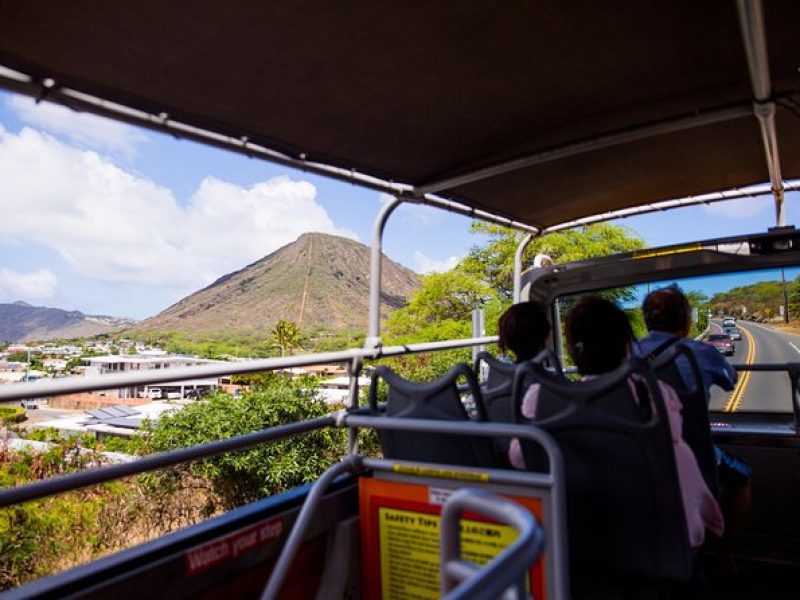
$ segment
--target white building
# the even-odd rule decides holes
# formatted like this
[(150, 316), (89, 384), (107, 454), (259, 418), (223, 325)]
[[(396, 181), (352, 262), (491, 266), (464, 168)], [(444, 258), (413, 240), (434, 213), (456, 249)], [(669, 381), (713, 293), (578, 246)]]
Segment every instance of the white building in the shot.
[[(350, 376), (340, 376), (329, 379), (320, 382), (320, 393), (324, 401), (328, 405), (339, 405), (346, 404), (348, 400)], [(369, 387), (371, 379), (367, 377), (359, 377), (358, 381), (359, 389), (364, 389)]]
[[(220, 361), (190, 357), (161, 355), (153, 356), (130, 356), (109, 355), (105, 356), (88, 357), (83, 360), (87, 363), (85, 375), (101, 375), (137, 371), (167, 369), (175, 367), (182, 367), (216, 363)], [(159, 384), (152, 384), (120, 389), (116, 392), (118, 398), (183, 398), (189, 390), (205, 392), (212, 388), (217, 386), (217, 380), (213, 378), (205, 378)], [(152, 390), (160, 390), (157, 396)]]

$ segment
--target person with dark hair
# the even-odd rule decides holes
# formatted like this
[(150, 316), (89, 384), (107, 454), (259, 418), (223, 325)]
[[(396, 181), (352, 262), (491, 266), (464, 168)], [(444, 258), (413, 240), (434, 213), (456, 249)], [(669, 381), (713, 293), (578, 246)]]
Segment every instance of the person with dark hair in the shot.
[[(706, 398), (710, 398), (710, 387), (715, 384), (727, 391), (733, 390), (738, 373), (714, 346), (687, 337), (691, 327), (691, 310), (688, 300), (679, 287), (673, 285), (650, 292), (645, 299), (641, 308), (649, 334), (639, 341), (639, 352), (646, 356), (656, 356), (678, 341), (687, 346), (697, 359), (706, 392)], [(734, 541), (748, 519), (752, 509), (752, 468), (742, 460), (716, 446), (714, 447), (719, 487), (719, 498), (728, 526), (720, 548), (720, 568), (730, 571), (735, 571), (732, 555)], [(686, 385), (691, 387), (694, 383), (690, 366), (685, 358), (678, 357), (676, 365)]]
[(507, 354), (510, 350), (513, 354), (516, 363), (534, 359), (544, 348), (546, 339), (550, 332), (551, 328), (545, 309), (541, 304), (535, 301), (529, 301), (511, 305), (500, 317), (498, 322), (499, 336), (498, 344), (502, 353)]
[(581, 299), (566, 316), (565, 327), (567, 350), (582, 376), (598, 375), (610, 371), (619, 366), (628, 355), (633, 335), (628, 316), (613, 303), (598, 296), (589, 296)]
[[(567, 349), (584, 380), (611, 371), (620, 366), (631, 352), (635, 339), (630, 323), (626, 314), (612, 302), (597, 296), (587, 296), (578, 301), (567, 315), (565, 325)], [(663, 382), (659, 382), (659, 387), (668, 415), (676, 466), (685, 512), (690, 543), (694, 547), (700, 546), (704, 540), (706, 528), (720, 536), (724, 529), (723, 518), (718, 504), (705, 482), (693, 453), (682, 437), (681, 403), (674, 390)], [(535, 382), (524, 395), (521, 412), (528, 418), (535, 419), (540, 387)], [(515, 438), (510, 445), (509, 458), (512, 465), (521, 469), (526, 468), (519, 443)], [(631, 381), (632, 393), (638, 398), (635, 383)]]
[[(697, 359), (701, 370), (704, 385), (707, 390), (715, 384), (728, 391), (732, 390), (737, 379), (737, 372), (716, 348), (703, 342), (686, 338), (691, 328), (691, 309), (687, 298), (679, 288), (673, 285), (656, 290), (647, 295), (642, 306), (643, 317), (649, 333), (638, 342), (642, 355), (658, 355), (674, 343), (681, 341), (689, 347)], [(684, 380), (689, 386), (693, 383), (690, 366), (687, 361), (678, 359), (677, 366)]]

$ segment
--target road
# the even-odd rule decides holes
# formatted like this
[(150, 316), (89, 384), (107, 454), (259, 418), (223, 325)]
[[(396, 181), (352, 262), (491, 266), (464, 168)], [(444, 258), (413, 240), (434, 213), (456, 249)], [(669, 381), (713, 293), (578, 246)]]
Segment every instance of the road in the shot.
[[(783, 372), (771, 373), (741, 372), (737, 385), (733, 392), (725, 392), (714, 385), (711, 395), (711, 410), (746, 411), (791, 412), (791, 389), (788, 376)], [(736, 324), (743, 332), (743, 340), (737, 341), (734, 356), (727, 359), (735, 364), (800, 362), (800, 335), (784, 333), (760, 324), (740, 321)], [(722, 325), (715, 320), (712, 324), (712, 332), (719, 331)]]

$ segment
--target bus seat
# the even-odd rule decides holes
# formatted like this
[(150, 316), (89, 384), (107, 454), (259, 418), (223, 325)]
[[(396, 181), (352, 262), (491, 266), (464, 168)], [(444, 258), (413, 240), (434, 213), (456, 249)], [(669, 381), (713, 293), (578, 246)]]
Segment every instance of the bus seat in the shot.
[[(475, 421), (486, 421), (486, 414), (480, 389), (475, 375), (466, 364), (458, 364), (442, 377), (430, 382), (417, 382), (404, 379), (385, 366), (377, 367), (372, 376), (369, 394), (371, 413), (394, 417), (441, 420), (470, 420), (462, 401), (458, 387), (458, 378), (465, 378), (475, 406)], [(384, 456), (393, 459), (488, 467), (497, 466), (491, 440), (484, 438), (466, 438), (458, 436), (396, 431), (381, 431), (379, 436)], [(378, 411), (378, 383), (381, 378), (389, 385), (385, 412)]]
[[(670, 385), (676, 392), (682, 404), (683, 427), (682, 436), (694, 453), (704, 479), (714, 495), (718, 496), (717, 470), (708, 412), (708, 395), (696, 357), (688, 346), (679, 342), (674, 344), (650, 361), (656, 372), (658, 379)], [(692, 375), (692, 385), (687, 385), (679, 369), (676, 361), (681, 357), (688, 362)]]
[[(628, 359), (616, 370), (590, 380), (570, 382), (554, 376), (535, 363), (522, 365), (515, 375), (515, 404), (521, 403), (526, 388), (522, 382), (534, 380), (541, 385), (536, 420), (524, 419), (517, 410), (518, 422), (534, 423), (552, 435), (563, 452), (566, 477), (570, 570), (579, 581), (590, 581), (600, 574), (615, 581), (624, 581), (634, 575), (638, 581), (689, 581), (694, 557), (689, 542), (666, 410), (652, 369), (643, 359)], [(521, 446), (526, 463), (531, 468), (540, 458), (534, 445), (522, 441)], [(648, 399), (637, 403), (628, 380), (635, 377), (638, 397)]]
[(488, 421), (514, 423), (514, 414), (511, 410), (511, 394), (516, 364), (499, 360), (488, 352), (482, 351), (476, 357), (474, 369), (476, 374), (480, 376), (482, 363), (488, 367), (487, 377), (480, 385), (487, 418)]
[[(486, 380), (481, 383), (481, 391), (488, 421), (513, 423), (517, 422), (512, 405), (513, 385), (517, 364), (499, 360), (487, 352), (481, 352), (476, 357), (474, 371), (479, 375), (481, 371), (481, 363), (485, 363), (488, 368), (488, 374)], [(558, 357), (550, 349), (545, 349), (536, 356), (532, 361), (542, 365), (551, 372), (559, 376), (563, 373)]]
[[(517, 423), (513, 402), (513, 385), (517, 364), (499, 360), (487, 352), (481, 352), (476, 356), (475, 365), (475, 372), (479, 375), (481, 371), (481, 362), (488, 367), (488, 373), (485, 381), (481, 382), (481, 391), (488, 421), (496, 422)], [(545, 349), (532, 360), (543, 365), (559, 375), (562, 373), (560, 363), (556, 355), (550, 349)], [(494, 443), (498, 464), (508, 467), (512, 466), (508, 461), (509, 438), (494, 438)]]

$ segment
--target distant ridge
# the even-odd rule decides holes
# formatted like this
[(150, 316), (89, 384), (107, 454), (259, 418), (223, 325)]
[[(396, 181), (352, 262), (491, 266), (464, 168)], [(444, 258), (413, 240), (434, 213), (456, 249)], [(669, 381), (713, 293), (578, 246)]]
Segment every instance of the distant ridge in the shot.
[[(305, 233), (296, 240), (243, 269), (224, 275), (210, 285), (188, 296), (159, 314), (140, 323), (133, 331), (174, 331), (190, 334), (231, 333), (244, 334), (266, 332), (279, 320), (293, 321), (303, 329), (318, 327), (329, 329), (355, 328), (367, 331), (370, 248), (350, 239), (322, 233)], [(382, 315), (402, 306), (419, 284), (418, 276), (412, 271), (383, 256)]]
[(79, 311), (68, 311), (57, 308), (33, 306), (21, 300), (8, 304), (0, 304), (0, 341), (20, 342), (38, 340), (69, 339), (86, 337), (113, 332), (132, 325), (137, 322), (131, 319), (106, 316), (86, 315)]

